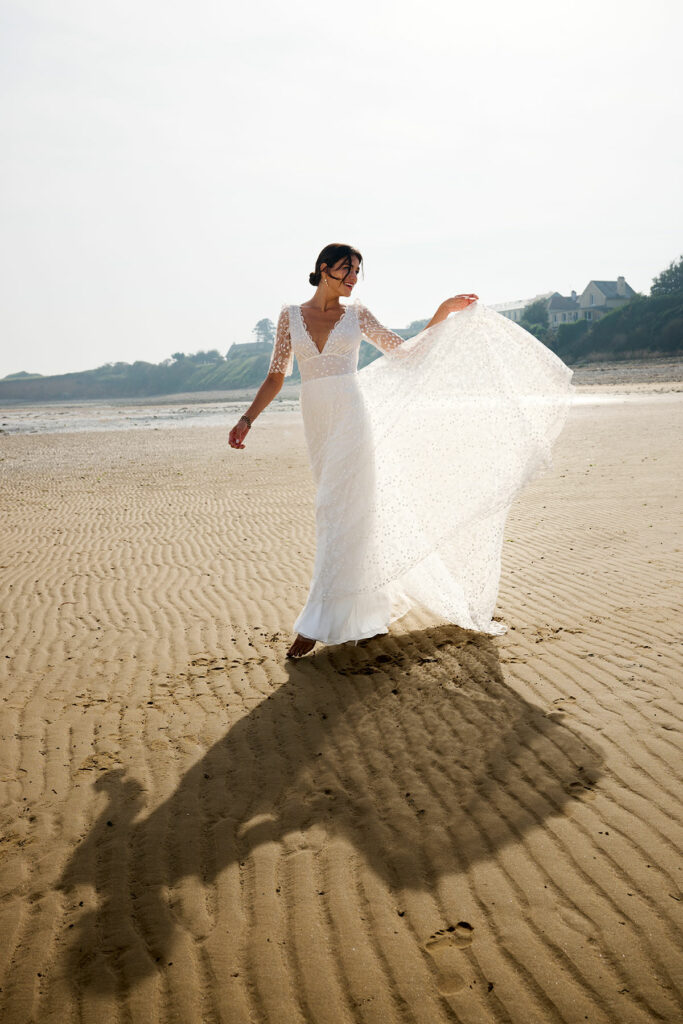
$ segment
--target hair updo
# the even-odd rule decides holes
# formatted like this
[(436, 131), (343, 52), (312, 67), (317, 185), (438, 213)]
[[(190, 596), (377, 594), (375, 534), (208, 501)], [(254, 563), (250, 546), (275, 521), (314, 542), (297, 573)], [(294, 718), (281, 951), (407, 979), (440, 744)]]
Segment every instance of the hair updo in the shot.
[(362, 266), (363, 257), (357, 249), (349, 245), (340, 243), (331, 243), (323, 248), (317, 258), (315, 266), (315, 271), (309, 274), (309, 283), (316, 287), (320, 284), (321, 278), (321, 265), (325, 264), (329, 268), (345, 257), (347, 269), (343, 279), (344, 281), (352, 267), (352, 257), (356, 257), (359, 261), (359, 266)]

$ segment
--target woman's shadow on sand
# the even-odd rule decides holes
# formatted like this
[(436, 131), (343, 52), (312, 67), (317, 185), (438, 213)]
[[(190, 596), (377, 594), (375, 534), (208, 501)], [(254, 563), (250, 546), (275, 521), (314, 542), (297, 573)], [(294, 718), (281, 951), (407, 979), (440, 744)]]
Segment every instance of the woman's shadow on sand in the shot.
[[(109, 990), (124, 973), (129, 986), (168, 962), (179, 934), (178, 913), (197, 941), (212, 923), (204, 915), (204, 889), (231, 867), (236, 876), (227, 888), (240, 908), (239, 869), (263, 843), (322, 847), (327, 837), (343, 836), (392, 891), (431, 889), (440, 875), (461, 872), (550, 818), (562, 814), (569, 800), (591, 799), (602, 761), (599, 750), (579, 734), (558, 710), (546, 711), (527, 702), (504, 682), (497, 646), (485, 635), (445, 626), (418, 632), (384, 636), (361, 644), (325, 648), (302, 661), (285, 662), (290, 678), (234, 724), (181, 779), (172, 795), (148, 814), (143, 786), (121, 768), (102, 773), (94, 787), (107, 794), (107, 805), (67, 863), (57, 886), (66, 892), (91, 885), (97, 894), (97, 908), (83, 910), (69, 934), (69, 975), (77, 989)], [(172, 887), (178, 898), (172, 908), (166, 891)]]

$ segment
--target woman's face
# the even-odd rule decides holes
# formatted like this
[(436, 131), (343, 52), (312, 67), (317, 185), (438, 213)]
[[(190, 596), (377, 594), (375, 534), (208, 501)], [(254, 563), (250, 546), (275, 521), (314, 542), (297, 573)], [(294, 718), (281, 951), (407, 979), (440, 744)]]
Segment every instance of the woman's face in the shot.
[(337, 288), (340, 295), (349, 295), (357, 282), (360, 263), (357, 257), (343, 257), (330, 268), (325, 269), (325, 273), (327, 273), (331, 279), (332, 286)]

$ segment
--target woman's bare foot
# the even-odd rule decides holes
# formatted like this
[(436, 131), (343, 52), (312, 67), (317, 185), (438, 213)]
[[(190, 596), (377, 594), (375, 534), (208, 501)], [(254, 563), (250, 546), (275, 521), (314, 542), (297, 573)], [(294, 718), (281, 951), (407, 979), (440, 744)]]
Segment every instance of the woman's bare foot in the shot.
[(310, 652), (316, 644), (316, 640), (306, 637), (301, 634), (297, 634), (297, 636), (287, 653), (287, 657), (300, 657)]

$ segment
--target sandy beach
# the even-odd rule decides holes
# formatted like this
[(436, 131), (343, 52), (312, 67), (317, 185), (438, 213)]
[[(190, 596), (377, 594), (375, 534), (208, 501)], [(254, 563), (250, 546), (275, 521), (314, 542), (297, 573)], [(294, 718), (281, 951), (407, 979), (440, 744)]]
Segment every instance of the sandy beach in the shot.
[(0, 440), (0, 606), (2, 617), (0, 668), (0, 1018), (4, 1024), (394, 1024), (648, 1024), (683, 1020), (681, 926), (681, 713), (683, 578), (680, 527), (682, 384), (639, 385), (622, 401), (615, 381), (605, 380), (604, 400), (576, 403), (555, 449), (553, 470), (523, 491), (508, 519), (497, 615), (510, 629), (497, 639), (430, 622), (414, 611), (379, 639), (329, 648), (298, 662), (284, 660), (294, 620), (305, 600), (314, 557), (314, 494), (298, 411), (269, 409), (255, 424), (243, 452), (229, 449), (225, 424), (4, 434)]

